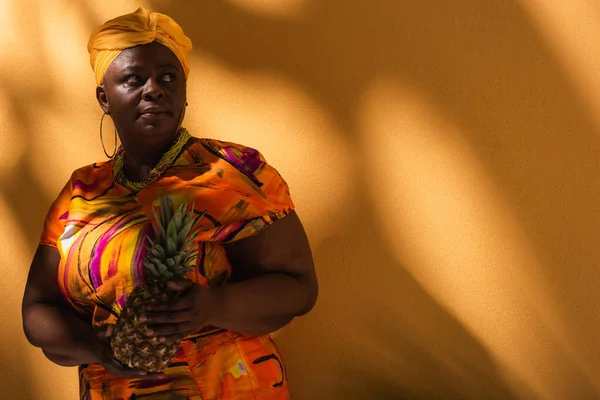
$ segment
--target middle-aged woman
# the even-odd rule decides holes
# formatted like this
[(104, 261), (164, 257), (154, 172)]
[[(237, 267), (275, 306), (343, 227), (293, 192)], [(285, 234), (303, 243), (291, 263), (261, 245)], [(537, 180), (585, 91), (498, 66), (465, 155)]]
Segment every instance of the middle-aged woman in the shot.
[[(112, 118), (122, 144), (114, 158), (75, 170), (46, 216), (40, 243), (31, 266), (23, 301), (23, 320), (26, 337), (52, 361), (62, 366), (79, 366), (81, 399), (289, 399), (283, 360), (269, 335), (312, 309), (317, 297), (317, 282), (308, 241), (289, 194), (285, 181), (258, 151), (237, 144), (193, 137), (181, 126), (186, 106), (186, 84), (191, 43), (177, 23), (167, 16), (142, 9), (106, 22), (91, 35), (88, 48), (97, 83), (96, 95), (103, 112)], [(171, 365), (163, 373), (151, 373), (127, 367), (113, 358), (108, 338), (133, 287), (146, 280), (141, 262), (146, 254), (146, 236), (157, 224), (152, 211), (159, 197), (167, 194), (178, 203), (194, 203), (196, 212), (207, 211), (200, 221), (202, 230), (196, 241), (198, 248), (195, 270), (184, 280), (169, 282), (170, 289), (181, 294), (143, 314), (148, 336), (184, 339)]]

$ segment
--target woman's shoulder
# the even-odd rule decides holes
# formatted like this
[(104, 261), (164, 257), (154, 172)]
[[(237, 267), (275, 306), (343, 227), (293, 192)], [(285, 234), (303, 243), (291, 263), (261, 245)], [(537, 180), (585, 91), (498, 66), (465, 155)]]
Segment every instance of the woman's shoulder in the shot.
[(195, 138), (191, 148), (198, 153), (202, 152), (207, 155), (221, 159), (230, 164), (237, 169), (246, 174), (254, 174), (260, 171), (267, 162), (259, 150), (249, 146), (233, 142), (209, 138)]
[(72, 172), (69, 180), (72, 186), (78, 182), (88, 182), (93, 181), (99, 183), (104, 180), (108, 179), (112, 180), (112, 170), (113, 160), (107, 160), (103, 161), (97, 162), (90, 164), (77, 168)]

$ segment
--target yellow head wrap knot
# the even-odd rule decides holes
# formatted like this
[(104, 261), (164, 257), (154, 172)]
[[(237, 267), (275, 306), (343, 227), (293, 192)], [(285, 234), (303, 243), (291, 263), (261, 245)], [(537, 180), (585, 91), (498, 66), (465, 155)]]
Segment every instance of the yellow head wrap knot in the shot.
[(140, 6), (134, 13), (122, 15), (103, 24), (93, 32), (88, 43), (88, 49), (91, 65), (95, 73), (96, 81), (98, 85), (102, 84), (106, 70), (115, 58), (124, 50), (138, 45), (150, 43), (156, 41), (170, 49), (180, 61), (183, 67), (186, 79), (189, 73), (188, 54), (192, 47), (191, 41), (184, 33), (181, 27), (171, 18), (167, 15), (155, 12), (150, 12)]

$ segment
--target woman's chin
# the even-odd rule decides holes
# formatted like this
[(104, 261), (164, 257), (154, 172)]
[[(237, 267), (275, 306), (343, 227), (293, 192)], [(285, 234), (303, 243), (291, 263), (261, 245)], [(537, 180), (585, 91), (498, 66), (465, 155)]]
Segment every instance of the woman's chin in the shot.
[(177, 129), (177, 123), (171, 118), (147, 119), (139, 118), (137, 125), (137, 130), (143, 134), (174, 134)]
[(172, 124), (145, 124), (137, 129), (135, 136), (139, 145), (148, 146), (156, 145), (160, 146), (175, 139), (177, 135), (177, 126), (171, 123)]

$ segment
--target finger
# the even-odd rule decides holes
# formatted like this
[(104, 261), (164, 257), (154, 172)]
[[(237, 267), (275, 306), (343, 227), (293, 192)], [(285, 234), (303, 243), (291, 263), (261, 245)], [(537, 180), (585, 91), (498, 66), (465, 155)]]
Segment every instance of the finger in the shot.
[(167, 283), (167, 287), (168, 287), (173, 290), (180, 291), (185, 291), (192, 287), (194, 283), (192, 281), (186, 280), (179, 280), (175, 281), (171, 281)]
[(176, 311), (185, 310), (190, 308), (193, 302), (191, 296), (182, 295), (167, 303), (146, 307), (146, 314), (158, 311)]
[(143, 371), (116, 370), (112, 371), (107, 371), (111, 374), (117, 376), (129, 378), (146, 379), (154, 380), (159, 379), (163, 379), (167, 376), (162, 373), (147, 373)]
[(146, 323), (146, 325), (169, 324), (186, 322), (190, 320), (190, 313), (186, 310), (179, 311), (159, 312), (151, 312), (140, 315), (140, 321)]
[(108, 373), (112, 375), (121, 377), (138, 378), (145, 378), (148, 374), (145, 372), (140, 370), (130, 369), (121, 365), (116, 362), (112, 363), (104, 366)]
[[(167, 378), (165, 374), (161, 372), (150, 373), (142, 370), (136, 369), (135, 368), (135, 373), (139, 375), (137, 376), (144, 379), (162, 379)], [(126, 370), (130, 370), (130, 369), (126, 367), (125, 366)]]
[(155, 325), (146, 329), (146, 334), (149, 336), (159, 337), (162, 336), (179, 335), (189, 331), (193, 328), (188, 321), (183, 323), (175, 324), (167, 324)]
[(105, 336), (106, 338), (110, 338), (114, 332), (115, 326), (114, 324), (109, 324), (111, 325), (107, 325), (105, 332)]
[(96, 331), (97, 337), (101, 339), (105, 339), (110, 338), (114, 330), (114, 325), (110, 324), (112, 325), (106, 325), (100, 328), (100, 329)]
[(163, 373), (150, 373), (144, 378), (147, 379), (154, 379), (152, 380), (161, 379), (165, 379), (166, 377), (167, 376)]
[(163, 373), (149, 373), (140, 369), (130, 368), (126, 366), (115, 360), (114, 359), (112, 363), (105, 367), (110, 374), (126, 377), (132, 378), (155, 379), (163, 379), (166, 375)]
[(159, 341), (163, 342), (167, 342), (171, 343), (180, 340), (184, 339), (184, 338), (197, 332), (197, 330), (193, 329), (179, 334), (160, 336)]

